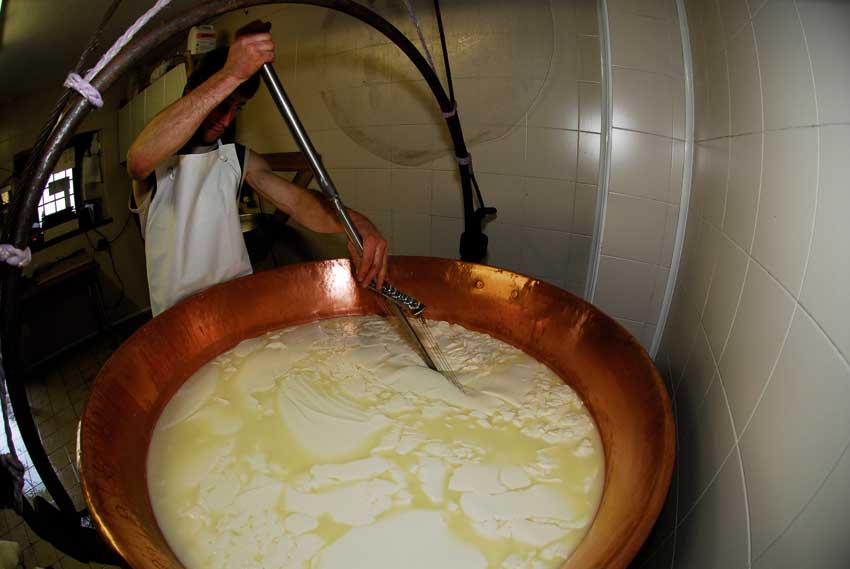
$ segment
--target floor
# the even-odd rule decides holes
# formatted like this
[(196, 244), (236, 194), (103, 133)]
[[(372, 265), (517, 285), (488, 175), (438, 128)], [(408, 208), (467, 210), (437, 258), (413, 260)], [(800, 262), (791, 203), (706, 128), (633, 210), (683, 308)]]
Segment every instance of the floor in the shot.
[[(76, 437), (77, 427), (94, 377), (111, 353), (132, 330), (125, 330), (102, 334), (79, 345), (33, 370), (27, 386), (31, 405), (44, 447), (59, 477), (78, 509), (85, 508), (76, 463)], [(82, 563), (58, 551), (47, 542), (39, 538), (18, 515), (7, 508), (0, 513), (0, 539), (20, 543), (22, 563), (18, 566), (27, 569), (39, 568), (64, 569), (94, 568), (101, 569), (113, 566)], [(16, 425), (12, 423), (13, 439), (18, 457), (27, 469), (25, 476), (25, 494), (29, 499), (38, 495), (50, 499), (27, 454)], [(0, 437), (3, 454), (8, 452), (5, 437)]]

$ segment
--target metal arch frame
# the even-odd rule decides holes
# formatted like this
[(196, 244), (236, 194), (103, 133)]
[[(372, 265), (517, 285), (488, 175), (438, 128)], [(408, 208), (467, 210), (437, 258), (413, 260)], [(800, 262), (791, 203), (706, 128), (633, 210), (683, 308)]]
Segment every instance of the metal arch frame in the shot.
[[(422, 75), (435, 97), (445, 118), (452, 140), (456, 157), (463, 159), (469, 157), (457, 111), (435, 72), (420, 52), (406, 36), (388, 21), (373, 11), (350, 0), (200, 0), (197, 4), (132, 40), (90, 83), (99, 91), (104, 92), (132, 65), (139, 61), (148, 52), (173, 36), (209, 19), (234, 10), (265, 4), (298, 4), (322, 7), (349, 15), (379, 31), (405, 53)], [(32, 415), (23, 379), (18, 375), (21, 369), (19, 357), (9, 339), (17, 337), (20, 329), (19, 297), (20, 271), (4, 265), (0, 279), (0, 335), (3, 355), (12, 371), (8, 384), (10, 401), (24, 441), (34, 465), (48, 491), (62, 511), (69, 514), (75, 513), (73, 502), (53, 469), (41, 442)], [(28, 237), (29, 225), (44, 185), (65, 146), (93, 106), (75, 92), (39, 154), (32, 156), (32, 168), (25, 172), (20, 191), (14, 200), (10, 224), (4, 232), (3, 240), (23, 249)], [(469, 160), (458, 160), (463, 194), (465, 233), (481, 233), (481, 219), (476, 219), (472, 197), (472, 169)]]

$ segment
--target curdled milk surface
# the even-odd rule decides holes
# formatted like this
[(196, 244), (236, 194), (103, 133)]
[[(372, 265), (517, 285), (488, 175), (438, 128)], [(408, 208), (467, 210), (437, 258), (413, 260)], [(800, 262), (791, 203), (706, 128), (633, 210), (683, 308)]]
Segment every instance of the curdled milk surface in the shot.
[(435, 569), (507, 569), (559, 567), (586, 534), (601, 499), (604, 472), (603, 451), (596, 427), (578, 396), (547, 368), (521, 351), (491, 337), (442, 322), (431, 322), (431, 331), (468, 392), (463, 395), (440, 375), (428, 369), (384, 318), (349, 317), (311, 323), (249, 339), (200, 368), (171, 399), (157, 423), (148, 454), (148, 485), (154, 512), (165, 537), (186, 568)]

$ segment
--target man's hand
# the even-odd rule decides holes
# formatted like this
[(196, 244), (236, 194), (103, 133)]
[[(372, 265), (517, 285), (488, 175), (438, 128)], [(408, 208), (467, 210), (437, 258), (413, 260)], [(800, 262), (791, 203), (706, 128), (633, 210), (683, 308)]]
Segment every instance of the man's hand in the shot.
[(365, 288), (374, 279), (378, 290), (382, 287), (386, 278), (387, 270), (387, 242), (373, 224), (365, 217), (353, 210), (348, 210), (349, 214), (363, 241), (364, 248), (362, 258), (358, 253), (353, 244), (349, 240), (348, 247), (356, 266), (356, 280)]
[[(331, 205), (322, 195), (293, 184), (275, 175), (268, 163), (261, 155), (252, 152), (247, 164), (246, 181), (262, 195), (267, 198), (280, 210), (290, 215), (296, 222), (309, 229), (321, 233), (338, 233), (344, 230)], [(359, 255), (351, 242), (347, 243), (356, 267), (356, 280), (365, 288), (374, 279), (378, 288), (383, 286), (387, 271), (387, 243), (378, 230), (366, 217), (354, 210), (348, 209), (348, 213), (361, 236), (364, 246), (363, 256)]]
[(275, 57), (274, 51), (275, 47), (270, 33), (260, 33), (242, 36), (236, 39), (230, 47), (225, 65), (222, 71), (243, 83), (258, 71), (263, 64), (273, 62)]

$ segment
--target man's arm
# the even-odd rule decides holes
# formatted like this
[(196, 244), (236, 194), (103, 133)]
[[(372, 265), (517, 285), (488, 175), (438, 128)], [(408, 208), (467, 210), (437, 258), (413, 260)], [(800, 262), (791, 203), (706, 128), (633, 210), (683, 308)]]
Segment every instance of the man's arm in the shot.
[[(295, 221), (313, 231), (321, 233), (339, 233), (345, 231), (331, 205), (318, 193), (304, 189), (277, 176), (261, 156), (252, 152), (247, 160), (246, 181), (279, 209), (290, 215)], [(374, 279), (379, 288), (383, 285), (387, 270), (387, 243), (375, 226), (363, 215), (348, 208), (349, 214), (363, 241), (364, 249), (362, 257), (358, 254), (352, 243), (348, 243), (349, 250), (354, 258), (357, 269), (355, 278), (365, 287)]]
[(206, 81), (160, 112), (148, 123), (129, 148), (127, 158), (127, 169), (134, 183), (134, 192), (140, 191), (134, 196), (139, 204), (147, 191), (145, 181), (161, 162), (174, 154), (189, 140), (212, 110), (228, 97), (240, 84), (249, 78), (265, 63), (274, 60), (274, 44), (269, 33), (262, 33), (240, 37), (230, 46), (225, 66)]

